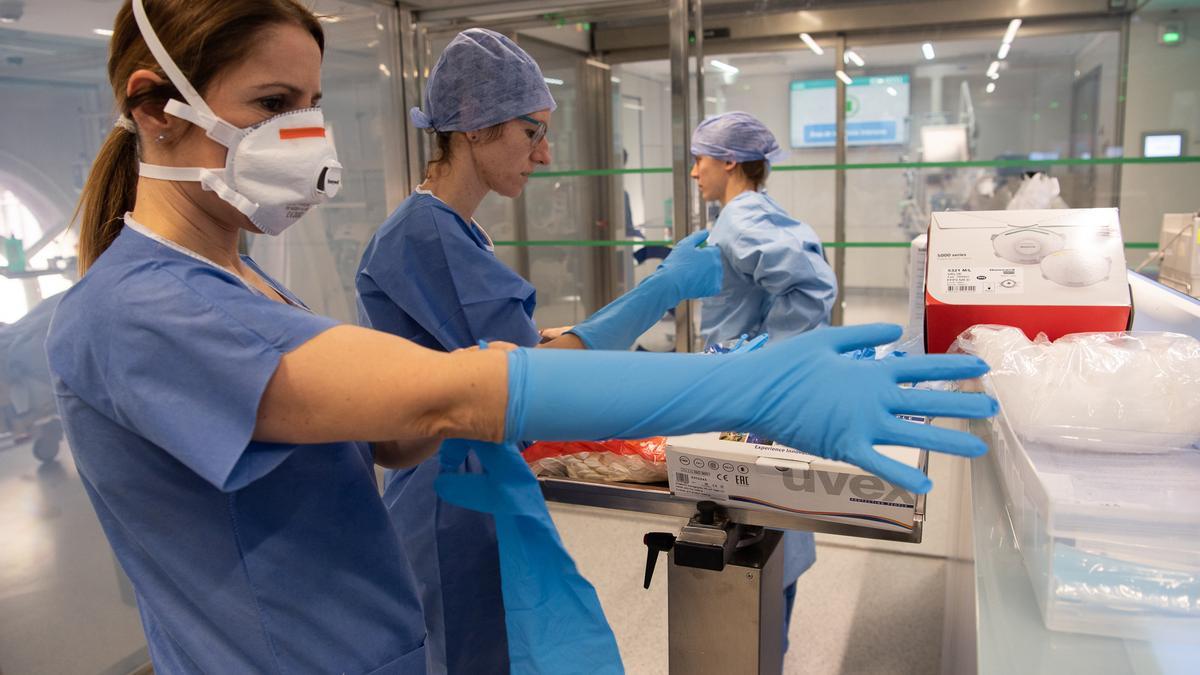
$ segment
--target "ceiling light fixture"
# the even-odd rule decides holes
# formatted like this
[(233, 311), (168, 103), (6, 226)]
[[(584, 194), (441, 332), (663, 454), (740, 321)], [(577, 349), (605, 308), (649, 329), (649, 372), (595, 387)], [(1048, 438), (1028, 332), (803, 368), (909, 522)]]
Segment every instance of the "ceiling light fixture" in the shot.
[(1018, 30), (1022, 24), (1022, 20), (1018, 18), (1011, 21), (1004, 35), (1002, 42), (1005, 44), (1010, 44), (1014, 40)]
[(806, 44), (812, 52), (819, 56), (824, 54), (823, 48), (807, 33), (801, 33), (800, 36), (801, 40)]
[(713, 59), (708, 63), (713, 67), (725, 73), (735, 74), (741, 71), (736, 67), (718, 60)]

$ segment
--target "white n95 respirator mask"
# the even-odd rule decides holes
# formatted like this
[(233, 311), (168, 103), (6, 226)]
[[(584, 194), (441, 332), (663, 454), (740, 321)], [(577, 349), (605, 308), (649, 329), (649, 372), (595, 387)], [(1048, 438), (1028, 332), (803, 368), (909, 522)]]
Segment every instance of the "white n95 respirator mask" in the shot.
[(138, 175), (162, 180), (199, 182), (205, 190), (212, 191), (243, 214), (263, 233), (276, 236), (299, 219), (311, 208), (333, 198), (340, 189), (342, 170), (320, 108), (309, 108), (280, 114), (247, 128), (235, 127), (217, 116), (187, 80), (165, 49), (150, 24), (141, 0), (133, 0), (132, 9), (143, 38), (170, 81), (188, 102), (168, 100), (163, 111), (204, 129), (208, 136), (228, 148), (225, 168), (173, 167), (140, 163)]

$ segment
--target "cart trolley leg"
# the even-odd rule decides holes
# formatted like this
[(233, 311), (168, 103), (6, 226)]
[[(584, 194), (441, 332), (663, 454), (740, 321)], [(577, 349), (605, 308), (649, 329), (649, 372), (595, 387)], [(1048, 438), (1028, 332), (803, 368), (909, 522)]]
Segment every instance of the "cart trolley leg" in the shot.
[(669, 665), (671, 675), (780, 675), (783, 656), (783, 607), (782, 583), (781, 532), (729, 522), (718, 505), (712, 502), (701, 502), (695, 515), (676, 537), (668, 533), (648, 533), (645, 538), (648, 550), (645, 586), (649, 585), (659, 551), (668, 551), (668, 601)]

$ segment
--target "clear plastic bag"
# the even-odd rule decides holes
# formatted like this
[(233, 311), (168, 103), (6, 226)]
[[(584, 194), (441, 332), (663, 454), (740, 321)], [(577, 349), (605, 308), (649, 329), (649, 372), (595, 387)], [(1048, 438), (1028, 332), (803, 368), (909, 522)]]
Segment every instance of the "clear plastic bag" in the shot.
[(987, 362), (992, 369), (985, 379), (1000, 402), (1016, 434), (1029, 441), (1101, 451), (1133, 453), (1168, 452), (1200, 448), (1200, 341), (1189, 336), (1170, 333), (1137, 332), (1069, 334), (1051, 343), (1043, 333), (1031, 342), (1019, 328), (978, 324), (960, 335), (953, 350), (974, 354)]
[(535, 475), (586, 480), (649, 483), (666, 481), (666, 437), (654, 437), (649, 439), (627, 440), (553, 442), (535, 442), (524, 451), (524, 456)]
[(1175, 569), (1159, 564), (1148, 564), (1109, 556), (1057, 542), (1054, 549), (1054, 591), (1057, 598), (1068, 602), (1101, 606), (1117, 612), (1132, 613), (1150, 613), (1186, 616), (1200, 616), (1200, 580), (1195, 573), (1186, 567)]
[(1033, 210), (1063, 208), (1067, 208), (1067, 203), (1060, 197), (1060, 185), (1058, 180), (1040, 172), (1032, 176), (1024, 178), (1020, 186), (1006, 207), (1010, 210)]

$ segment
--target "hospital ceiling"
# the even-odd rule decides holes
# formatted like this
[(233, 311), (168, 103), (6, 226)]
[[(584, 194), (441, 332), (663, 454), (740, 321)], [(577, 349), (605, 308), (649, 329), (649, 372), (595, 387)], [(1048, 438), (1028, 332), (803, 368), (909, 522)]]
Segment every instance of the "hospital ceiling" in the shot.
[[(0, 0), (0, 19), (15, 12), (20, 18), (10, 23), (0, 23), (0, 77), (41, 78), (92, 83), (104, 80), (104, 64), (107, 58), (107, 39), (94, 31), (108, 27), (122, 0)], [(326, 15), (325, 29), (336, 38), (332, 42), (345, 47), (352, 56), (361, 55), (368, 70), (377, 66), (371, 48), (383, 34), (374, 18), (385, 5), (377, 0), (304, 0)], [(425, 13), (452, 12), (468, 8), (491, 15), (534, 12), (577, 11), (598, 7), (608, 23), (618, 22), (634, 0), (508, 0), (504, 2), (449, 0), (406, 0), (401, 4)], [(805, 9), (904, 4), (909, 0), (708, 0), (703, 4), (707, 23), (722, 17)], [(883, 46), (864, 48), (873, 64), (883, 66), (912, 63), (911, 48)], [(804, 68), (804, 54), (781, 54), (759, 63), (745, 62), (747, 74), (761, 68)], [(980, 51), (979, 42), (947, 43), (937, 49), (946, 58), (971, 58)], [(1139, 0), (1144, 11), (1196, 8), (1197, 0)], [(1056, 48), (1066, 54), (1082, 46), (1065, 39), (1058, 45), (1051, 41), (1031, 46), (1030, 57), (1037, 53), (1050, 57)], [(636, 0), (641, 12), (656, 16), (665, 12), (666, 0)], [(354, 68), (355, 58), (338, 60), (342, 68)]]

